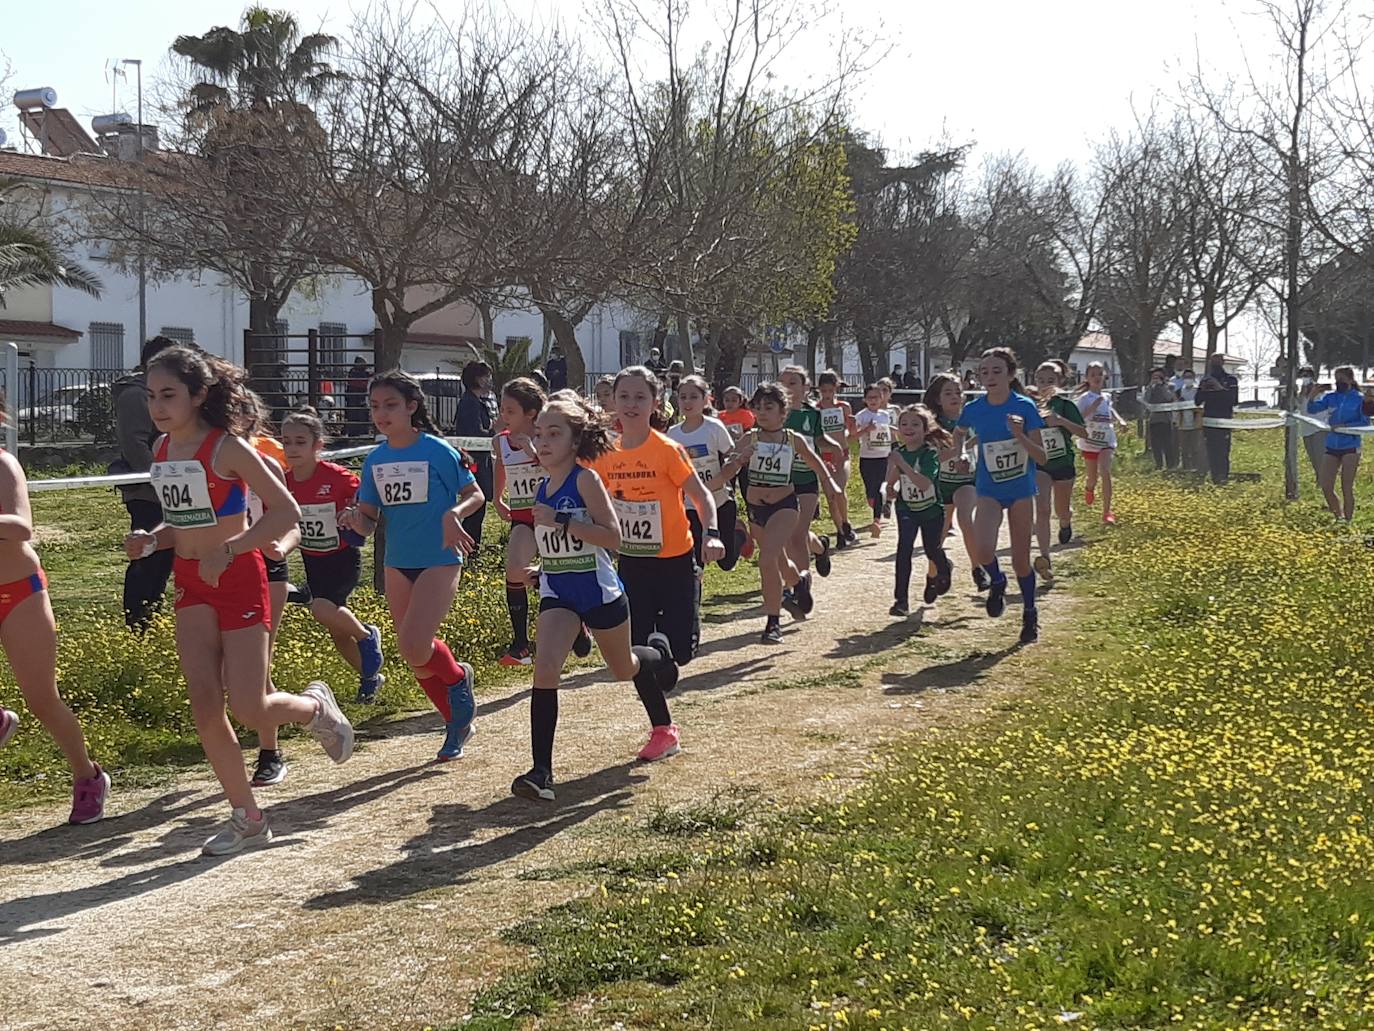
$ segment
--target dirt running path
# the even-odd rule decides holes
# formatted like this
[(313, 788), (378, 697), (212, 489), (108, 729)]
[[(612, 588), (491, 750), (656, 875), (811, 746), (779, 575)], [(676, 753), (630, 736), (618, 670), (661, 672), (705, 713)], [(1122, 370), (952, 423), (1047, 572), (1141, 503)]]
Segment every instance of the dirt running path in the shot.
[[(523, 957), (499, 940), (499, 930), (596, 885), (577, 865), (625, 859), (654, 845), (644, 821), (660, 807), (696, 806), (722, 793), (748, 795), (765, 805), (844, 791), (868, 769), (873, 748), (898, 734), (965, 719), (1018, 689), (1018, 603), (999, 622), (987, 619), (969, 585), (967, 557), (955, 546), (957, 588), (933, 609), (899, 622), (888, 615), (893, 571), (893, 535), (880, 542), (837, 554), (833, 576), (818, 583), (816, 613), (786, 627), (783, 648), (757, 644), (762, 623), (753, 568), (738, 571), (739, 594), (715, 599), (706, 613), (704, 653), (687, 669), (672, 704), (685, 741), (682, 755), (652, 768), (632, 762), (647, 728), (633, 689), (586, 673), (563, 695), (557, 745), (558, 802), (544, 807), (510, 797), (509, 782), (529, 766), (526, 691), (479, 692), (479, 728), (465, 760), (439, 768), (429, 762), (442, 732), (433, 713), (385, 725), (362, 739), (352, 762), (334, 768), (307, 739), (290, 742), (291, 776), (281, 787), (261, 792), (271, 809), (277, 840), (269, 850), (218, 860), (200, 858), (198, 847), (227, 813), (207, 770), (182, 777), (170, 789), (115, 794), (111, 819), (87, 828), (54, 827), (66, 814), (55, 809), (26, 811), (0, 833), (0, 1028), (420, 1027), (458, 1019), (475, 989)], [(1070, 602), (1063, 592), (1043, 605), (1044, 637), (1052, 648)]]

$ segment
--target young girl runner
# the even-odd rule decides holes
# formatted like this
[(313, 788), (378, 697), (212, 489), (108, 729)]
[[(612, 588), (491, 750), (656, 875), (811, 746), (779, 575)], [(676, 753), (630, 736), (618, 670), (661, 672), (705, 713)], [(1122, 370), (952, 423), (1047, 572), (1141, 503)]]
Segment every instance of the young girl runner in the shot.
[(529, 606), (527, 593), (537, 574), (532, 512), (536, 490), (543, 476), (535, 455), (532, 438), (536, 418), (546, 401), (546, 395), (532, 379), (518, 378), (504, 385), (501, 396), (500, 412), (503, 429), (496, 438), (498, 460), (494, 469), (495, 504), (499, 516), (512, 525), (505, 560), (506, 600), (513, 633), (512, 644), (498, 661), (504, 666), (528, 665), (531, 661), (528, 633)]
[(427, 410), (421, 384), (409, 374), (396, 369), (373, 376), (369, 384), (368, 401), (374, 426), (386, 439), (366, 458), (355, 503), (338, 516), (341, 527), (367, 537), (376, 530), (381, 512), (386, 514), (385, 553), (385, 590), (396, 633), (398, 651), (413, 671), (422, 689), (446, 721), (446, 735), (437, 757), (441, 762), (459, 758), (474, 726), (473, 667), (455, 659), (447, 644), (435, 635), (452, 606), (465, 557), (474, 546), (461, 521), (485, 501), (463, 456), (441, 437)]
[(889, 613), (904, 618), (909, 612), (909, 589), (915, 540), (920, 535), (925, 555), (938, 572), (933, 576), (927, 576), (923, 598), (925, 604), (931, 604), (950, 589), (952, 568), (944, 550), (944, 512), (937, 493), (937, 481), (940, 459), (935, 447), (948, 447), (952, 442), (950, 434), (938, 425), (933, 414), (924, 405), (912, 405), (902, 410), (897, 424), (899, 441), (889, 454), (887, 483), (894, 496), (898, 533), (894, 603)]
[(809, 469), (831, 495), (837, 490), (829, 471), (807, 437), (785, 426), (791, 402), (779, 384), (763, 383), (756, 390), (750, 403), (757, 419), (755, 427), (743, 438), (726, 471), (748, 468), (747, 498), (751, 523), (759, 544), (759, 565), (766, 620), (762, 643), (781, 643), (780, 618), (784, 587), (792, 587), (804, 614), (813, 607), (808, 585), (803, 587), (804, 578), (790, 558), (789, 544), (795, 537), (802, 499), (793, 473), (799, 462)]
[[(1357, 385), (1354, 370), (1349, 365), (1334, 369), (1335, 390), (1323, 393), (1314, 388), (1306, 404), (1307, 413), (1329, 412), (1330, 431), (1325, 436), (1325, 457), (1319, 482), (1330, 510), (1337, 519), (1349, 523), (1355, 511), (1354, 483), (1361, 456), (1362, 435), (1342, 432), (1345, 427), (1368, 426), (1371, 420), (1364, 412), (1364, 399)], [(1343, 495), (1338, 499), (1335, 489), (1339, 478)]]
[(865, 388), (864, 399), (865, 407), (854, 416), (856, 433), (860, 442), (859, 458), (861, 475), (865, 488), (865, 494), (873, 514), (871, 533), (875, 539), (881, 536), (886, 490), (888, 463), (895, 432), (895, 423), (885, 403), (882, 389), (875, 383)]
[[(711, 389), (702, 376), (690, 375), (682, 378), (678, 391), (679, 410), (683, 420), (668, 428), (667, 435), (683, 447), (706, 488), (712, 493), (716, 508), (717, 523), (726, 552), (718, 564), (722, 570), (731, 571), (738, 560), (742, 534), (737, 532), (737, 511), (732, 477), (722, 473), (723, 465), (733, 450), (735, 442), (723, 422), (708, 413)], [(706, 564), (703, 549), (705, 537), (700, 517), (694, 506), (689, 508), (687, 514), (692, 533), (699, 577)]]
[[(108, 774), (90, 759), (80, 723), (59, 695), (56, 679), (56, 624), (48, 596), (45, 573), (31, 542), (33, 535), (32, 517), (24, 469), (13, 455), (0, 450), (0, 640), (19, 689), (30, 712), (43, 725), (63, 753), (73, 772), (73, 801), (69, 816), (70, 824), (89, 824), (101, 820), (111, 784)], [(20, 717), (10, 709), (0, 708), (0, 748), (9, 742), (19, 727)], [(0, 424), (5, 416), (0, 402)]]
[(1006, 577), (997, 563), (996, 550), (1004, 511), (1009, 525), (1013, 566), (1023, 598), (1022, 643), (1026, 645), (1038, 639), (1038, 615), (1035, 596), (1036, 579), (1030, 561), (1036, 487), (1032, 462), (1045, 463), (1046, 459), (1040, 432), (1045, 424), (1033, 400), (1012, 389), (1017, 363), (1010, 349), (998, 347), (985, 351), (979, 365), (979, 376), (985, 395), (967, 403), (957, 423), (954, 446), (959, 450), (970, 431), (978, 437), (980, 456), (976, 472), (975, 559), (988, 573), (990, 590), (986, 606), (988, 616), (999, 617), (1005, 608)]
[[(801, 451), (794, 451), (792, 477), (798, 498), (799, 518), (788, 545), (789, 556), (803, 577), (797, 588), (796, 602), (804, 614), (811, 610), (813, 604), (809, 566), (813, 553), (816, 558), (816, 572), (828, 577), (831, 567), (828, 537), (819, 537), (811, 532), (811, 524), (819, 508), (819, 475), (804, 459)], [(823, 431), (820, 412), (807, 398), (809, 387), (809, 374), (803, 366), (794, 365), (784, 368), (780, 376), (780, 384), (788, 396), (790, 406), (785, 427), (799, 433), (807, 439), (816, 453), (839, 450), (839, 445)], [(847, 507), (832, 481), (827, 497), (832, 520), (842, 525)]]
[[(705, 562), (719, 561), (725, 551), (716, 521), (714, 498), (701, 482), (682, 448), (653, 425), (663, 425), (659, 405), (661, 386), (655, 374), (641, 365), (622, 370), (615, 379), (615, 405), (621, 429), (619, 440), (592, 465), (610, 493), (621, 531), (618, 568), (630, 606), (632, 643), (660, 648), (681, 667), (692, 659), (699, 637), (699, 591), (693, 545), (684, 498), (691, 502), (702, 520), (705, 537), (702, 549)], [(649, 762), (678, 753), (681, 736), (661, 693), (640, 691), (653, 729), (638, 757)]]
[[(851, 462), (849, 446), (850, 432), (856, 424), (849, 402), (837, 399), (840, 379), (835, 371), (827, 370), (818, 376), (817, 385), (819, 396), (817, 407), (820, 411), (823, 429), (827, 437), (839, 445), (838, 450), (826, 449), (821, 456), (831, 470), (841, 493), (847, 489), (851, 471)], [(856, 541), (856, 536), (849, 522), (846, 508), (843, 519), (835, 524), (837, 548), (842, 548)]]
[(1084, 502), (1090, 506), (1095, 503), (1097, 480), (1101, 478), (1103, 506), (1103, 523), (1114, 526), (1116, 518), (1112, 505), (1113, 497), (1112, 465), (1117, 442), (1116, 427), (1129, 425), (1116, 411), (1110, 394), (1104, 392), (1106, 369), (1104, 363), (1093, 361), (1087, 366), (1084, 383), (1076, 402), (1085, 420), (1088, 435), (1079, 442), (1087, 467)]
[(724, 423), (735, 441), (755, 425), (755, 416), (746, 403), (746, 398), (742, 390), (737, 386), (728, 386), (722, 394), (724, 409), (719, 415), (720, 420)]
[[(895, 443), (896, 425), (900, 409), (892, 400), (896, 387), (895, 381), (889, 377), (884, 376), (875, 381), (882, 394), (882, 404), (884, 409), (888, 414), (890, 423), (892, 427), (893, 438)], [(885, 519), (890, 519), (892, 515), (892, 502), (890, 497), (885, 497), (883, 504), (883, 515)]]
[(547, 477), (538, 488), (534, 512), (536, 540), (541, 561), (540, 596), (537, 630), (540, 646), (535, 660), (530, 715), (533, 767), (511, 784), (514, 795), (537, 800), (553, 800), (553, 747), (558, 714), (561, 669), (573, 642), (583, 626), (589, 627), (613, 676), (633, 682), (653, 723), (666, 719), (664, 694), (674, 688), (678, 673), (661, 635), (654, 634), (654, 645), (631, 646), (630, 611), (623, 586), (612, 564), (611, 553), (622, 545), (620, 523), (605, 485), (594, 471), (578, 463), (593, 463), (613, 447), (603, 422), (579, 398), (556, 395), (538, 416), (537, 453)]
[(310, 596), (310, 614), (328, 631), (340, 655), (359, 673), (358, 703), (371, 703), (384, 679), (380, 672), (384, 660), (379, 627), (362, 623), (346, 604), (361, 578), (361, 537), (339, 526), (339, 515), (353, 503), (360, 484), (359, 477), (343, 466), (322, 460), (321, 454), (326, 442), (324, 425), (312, 408), (290, 412), (282, 424), (282, 442), (288, 466), (287, 487), (301, 508), (300, 548)]
[(1034, 569), (1043, 579), (1052, 580), (1050, 524), (1051, 504), (1059, 520), (1058, 540), (1062, 546), (1072, 539), (1072, 491), (1076, 474), (1074, 438), (1087, 438), (1083, 416), (1077, 405), (1060, 391), (1067, 370), (1061, 361), (1052, 359), (1040, 364), (1035, 373), (1037, 399), (1046, 427), (1041, 437), (1048, 462), (1037, 465), (1036, 532), (1040, 555), (1034, 560)]
[[(936, 491), (944, 510), (943, 536), (947, 537), (957, 517), (958, 527), (967, 552), (971, 557), (975, 554), (973, 514), (976, 503), (975, 474), (971, 453), (964, 449), (957, 451), (942, 452)], [(924, 405), (934, 413), (939, 427), (953, 434), (964, 405), (963, 390), (957, 378), (950, 374), (937, 374), (932, 378), (924, 397)], [(974, 561), (971, 573), (976, 589), (980, 591), (988, 588), (986, 572)], [(932, 563), (928, 563), (927, 577), (937, 576), (937, 571)]]
[[(174, 547), (175, 606), (177, 649), (201, 743), (233, 811), (228, 825), (204, 844), (203, 853), (218, 856), (269, 843), (272, 837), (267, 815), (257, 806), (241, 756), (239, 742), (225, 714), (225, 698), (238, 721), (262, 735), (285, 723), (304, 724), (335, 762), (344, 762), (352, 755), (353, 731), (326, 684), (313, 681), (300, 695), (268, 690), (271, 604), (261, 548), (288, 535), (298, 521), (300, 511), (285, 486), (244, 438), (256, 430), (257, 407), (246, 387), (246, 372), (222, 360), (181, 345), (161, 351), (148, 365), (146, 379), (150, 417), (163, 435), (155, 445), (151, 481), (163, 509), (164, 523), (153, 531), (134, 531), (125, 538), (129, 558), (144, 557), (159, 548)], [(246, 525), (247, 490), (251, 489), (263, 500), (264, 516), (250, 528)]]

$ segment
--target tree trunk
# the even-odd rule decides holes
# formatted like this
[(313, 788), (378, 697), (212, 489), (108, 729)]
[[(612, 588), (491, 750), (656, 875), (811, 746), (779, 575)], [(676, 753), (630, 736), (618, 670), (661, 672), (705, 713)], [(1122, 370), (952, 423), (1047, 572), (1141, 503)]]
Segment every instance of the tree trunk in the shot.
[(722, 323), (721, 328), (719, 349), (715, 364), (711, 371), (711, 380), (715, 391), (720, 395), (728, 385), (740, 384), (746, 344), (746, 338), (742, 327), (735, 323)]
[(1222, 327), (1209, 319), (1207, 327), (1207, 344), (1206, 357), (1208, 365), (1214, 354), (1218, 353)]
[(823, 334), (825, 362), (827, 368), (836, 370), (843, 377), (844, 373), (842, 348), (837, 347), (838, 332), (835, 323), (826, 323)]
[(822, 331), (821, 324), (813, 324), (807, 328), (806, 359), (806, 368), (814, 380), (816, 373), (816, 363), (817, 347)]
[[(669, 316), (666, 312), (659, 317), (650, 346), (659, 350), (661, 356), (664, 351), (668, 330)], [(649, 358), (647, 352), (641, 355), (641, 363)]]
[(1180, 321), (1181, 335), (1181, 357), (1185, 369), (1195, 371), (1194, 360), (1196, 329), (1196, 325), (1186, 314)]
[(562, 351), (567, 365), (567, 381), (569, 386), (581, 392), (585, 390), (586, 370), (585, 360), (575, 334), (575, 325), (554, 308), (543, 309), (544, 323)]
[(856, 323), (854, 327), (855, 339), (859, 354), (864, 383), (869, 385), (887, 373), (885, 368), (880, 369), (876, 360), (881, 343), (880, 339), (866, 323)]
[(484, 344), (487, 349), (494, 350), (495, 345), (494, 336), (494, 317), (491, 305), (485, 302), (478, 302), (475, 306), (481, 319)]
[(688, 317), (684, 314), (678, 314), (676, 318), (676, 327), (680, 342), (679, 347), (680, 356), (684, 366), (685, 374), (694, 374), (696, 369), (696, 358), (691, 339), (691, 331)]
[(721, 331), (721, 323), (713, 322), (705, 325), (702, 329), (701, 334), (702, 354), (701, 359), (702, 367), (709, 373), (714, 369), (719, 358), (720, 348), (719, 340)]

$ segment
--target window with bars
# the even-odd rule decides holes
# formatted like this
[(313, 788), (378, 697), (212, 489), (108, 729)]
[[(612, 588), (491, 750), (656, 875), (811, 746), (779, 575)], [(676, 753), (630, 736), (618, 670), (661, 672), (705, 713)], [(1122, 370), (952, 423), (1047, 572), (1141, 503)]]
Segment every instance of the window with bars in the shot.
[(125, 328), (122, 324), (103, 322), (92, 322), (89, 326), (91, 349), (91, 363), (93, 368), (103, 370), (122, 370), (124, 366), (124, 338)]
[(195, 345), (195, 337), (194, 332), (191, 328), (171, 326), (163, 326), (160, 331), (160, 335), (170, 338), (180, 344), (189, 345)]

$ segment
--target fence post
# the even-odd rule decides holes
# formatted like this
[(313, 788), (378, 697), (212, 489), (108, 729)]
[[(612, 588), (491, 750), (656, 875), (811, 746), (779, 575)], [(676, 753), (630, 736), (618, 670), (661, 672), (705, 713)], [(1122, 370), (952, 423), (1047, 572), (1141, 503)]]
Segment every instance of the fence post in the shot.
[(255, 370), (256, 356), (253, 352), (253, 336), (250, 328), (246, 326), (243, 332), (243, 365), (252, 380), (257, 374)]
[(310, 328), (307, 333), (307, 395), (310, 406), (318, 410), (319, 405), (320, 379), (318, 357), (318, 329)]
[(28, 369), (28, 406), (31, 412), (29, 427), (29, 446), (36, 446), (36, 440), (37, 420), (35, 412), (37, 403), (37, 386), (36, 365), (31, 358)]
[[(12, 393), (16, 392), (18, 383), (18, 348), (14, 342), (8, 342), (5, 346), (5, 388)], [(10, 408), (5, 418), (5, 448), (12, 455), (18, 458), (18, 430), (17, 409), (12, 398)]]

